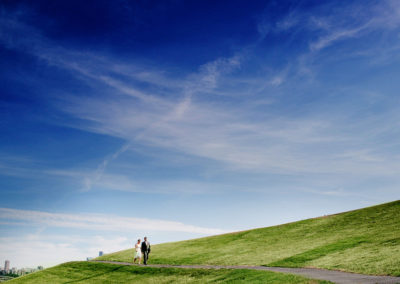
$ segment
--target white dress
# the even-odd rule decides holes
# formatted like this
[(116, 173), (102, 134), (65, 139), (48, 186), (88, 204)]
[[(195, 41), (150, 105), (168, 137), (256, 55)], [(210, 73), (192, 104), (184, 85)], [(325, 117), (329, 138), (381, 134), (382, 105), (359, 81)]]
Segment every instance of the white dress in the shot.
[(141, 244), (137, 244), (136, 242), (135, 247), (135, 258), (141, 258)]

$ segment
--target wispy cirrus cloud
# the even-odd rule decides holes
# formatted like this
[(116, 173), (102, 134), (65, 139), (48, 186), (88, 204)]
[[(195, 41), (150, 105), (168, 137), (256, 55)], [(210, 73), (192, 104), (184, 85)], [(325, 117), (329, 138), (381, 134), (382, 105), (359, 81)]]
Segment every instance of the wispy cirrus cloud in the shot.
[(370, 2), (372, 3), (351, 6), (343, 11), (339, 11), (328, 17), (317, 18), (313, 18), (313, 23), (322, 23), (313, 26), (323, 32), (322, 35), (315, 41), (310, 43), (310, 50), (315, 51), (325, 48), (338, 41), (350, 38), (354, 38), (361, 37), (366, 34), (380, 30), (383, 31), (398, 28), (400, 24), (400, 8), (396, 1), (387, 0), (389, 1)]
[[(370, 1), (350, 3), (338, 10), (335, 5), (331, 3), (326, 3), (315, 7), (310, 10), (303, 10), (300, 4), (295, 7), (286, 15), (281, 19), (276, 22), (274, 26), (267, 29), (276, 33), (287, 32), (293, 30), (300, 32), (309, 31), (316, 35), (316, 39), (312, 37), (309, 41), (309, 49), (313, 52), (321, 50), (336, 43), (347, 39), (358, 38), (379, 30), (383, 31), (398, 28), (400, 23), (400, 9), (398, 1), (388, 0), (383, 1)], [(266, 33), (261, 21), (259, 27), (259, 31), (262, 35)]]
[[(91, 95), (66, 95), (57, 102), (57, 107), (64, 112), (80, 119), (78, 124), (73, 121), (63, 122), (67, 126), (119, 138), (124, 141), (124, 146), (105, 158), (86, 179), (86, 188), (91, 189), (93, 184), (97, 184), (107, 176), (106, 170), (110, 162), (129, 149), (129, 145), (138, 144), (148, 147), (149, 151), (153, 148), (166, 149), (180, 154), (198, 157), (218, 162), (230, 171), (253, 171), (259, 173), (284, 173), (288, 174), (311, 173), (326, 173), (339, 174), (351, 171), (355, 174), (393, 174), (398, 168), (395, 161), (387, 159), (386, 155), (373, 140), (378, 136), (392, 135), (390, 128), (381, 129), (383, 121), (388, 125), (395, 123), (397, 114), (391, 111), (379, 118), (373, 117), (362, 120), (352, 120), (352, 114), (358, 110), (353, 108), (348, 114), (342, 114), (340, 105), (320, 104), (298, 117), (294, 115), (280, 115), (273, 111), (275, 106), (286, 108), (283, 102), (286, 97), (296, 99), (295, 95), (270, 99), (270, 87), (282, 86), (283, 82), (298, 83), (296, 75), (292, 74), (291, 66), (252, 80), (245, 80), (235, 71), (240, 71), (246, 58), (239, 53), (230, 57), (218, 58), (199, 67), (196, 71), (177, 78), (165, 70), (157, 70), (128, 62), (120, 63), (110, 55), (99, 56), (94, 53), (83, 53), (59, 47), (36, 32), (30, 41), (35, 48), (26, 51), (88, 83), (92, 89)], [(313, 43), (316, 49), (320, 49), (345, 36), (354, 36), (371, 25), (368, 21), (359, 21), (360, 25), (346, 31), (332, 25), (330, 18), (318, 19), (314, 16), (311, 20), (320, 22), (317, 28), (322, 31), (318, 41)], [(216, 95), (220, 89), (230, 89), (235, 95), (235, 103), (227, 102)], [(2, 39), (11, 48), (23, 50), (27, 43), (22, 39), (11, 41), (2, 35)], [(349, 156), (342, 153), (358, 153), (362, 142), (363, 152), (374, 153), (377, 159), (367, 161), (356, 154)], [(137, 82), (146, 83), (151, 88), (141, 88)], [(23, 25), (17, 23), (15, 30), (24, 29)], [(292, 12), (291, 23), (297, 17)], [(249, 94), (247, 90), (259, 90)], [(287, 93), (297, 91), (291, 88)], [(377, 131), (371, 136), (372, 129)], [(290, 24), (287, 29), (295, 27)]]
[(353, 28), (347, 28), (331, 30), (330, 32), (325, 35), (320, 37), (317, 41), (310, 43), (310, 47), (311, 51), (317, 51), (329, 46), (335, 42), (341, 40), (348, 38), (356, 37), (357, 36), (369, 26), (368, 22), (367, 24), (365, 24), (365, 25)]

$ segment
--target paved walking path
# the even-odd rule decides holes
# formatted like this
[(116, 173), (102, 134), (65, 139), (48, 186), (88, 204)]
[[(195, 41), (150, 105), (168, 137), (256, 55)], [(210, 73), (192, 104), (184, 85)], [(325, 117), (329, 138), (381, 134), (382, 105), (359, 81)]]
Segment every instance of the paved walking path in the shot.
[[(177, 265), (155, 264), (149, 264), (148, 267), (166, 268), (209, 269), (241, 269), (264, 270), (285, 273), (296, 274), (315, 279), (326, 280), (339, 284), (393, 284), (400, 283), (400, 277), (382, 276), (375, 276), (352, 273), (324, 269), (304, 268), (286, 268), (276, 267), (254, 266), (242, 266), (238, 265), (232, 266), (210, 265)], [(94, 261), (104, 263), (124, 265), (138, 265), (133, 263), (123, 262), (100, 261)]]

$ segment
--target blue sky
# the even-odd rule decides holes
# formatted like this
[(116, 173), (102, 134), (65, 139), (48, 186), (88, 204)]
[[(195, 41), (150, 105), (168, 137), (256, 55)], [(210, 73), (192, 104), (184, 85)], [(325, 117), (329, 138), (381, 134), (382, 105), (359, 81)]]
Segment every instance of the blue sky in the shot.
[(400, 4), (394, 1), (209, 1), (36, 1), (2, 1), (0, 5), (0, 194), (0, 256), (11, 261), (11, 266), (53, 265), (64, 261), (96, 255), (99, 250), (110, 252), (132, 246), (134, 240), (145, 235), (154, 243), (178, 240), (271, 225), (348, 210), (399, 199), (400, 141), (399, 81), (400, 69)]

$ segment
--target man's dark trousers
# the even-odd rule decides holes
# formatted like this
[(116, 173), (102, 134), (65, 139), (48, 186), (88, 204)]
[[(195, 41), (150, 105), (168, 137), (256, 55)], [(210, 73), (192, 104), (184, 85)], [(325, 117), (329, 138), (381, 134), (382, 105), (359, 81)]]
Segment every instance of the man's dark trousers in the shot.
[(147, 264), (147, 262), (149, 254), (148, 251), (144, 251), (143, 254), (143, 262), (146, 266)]

